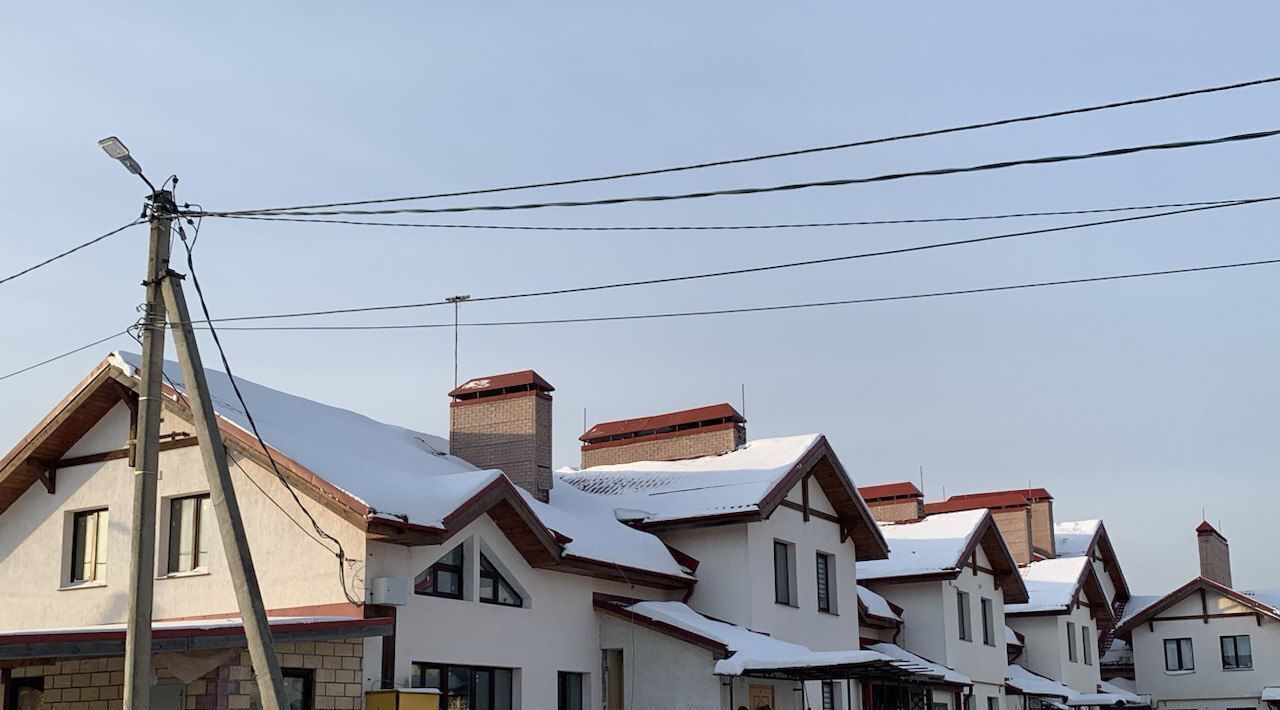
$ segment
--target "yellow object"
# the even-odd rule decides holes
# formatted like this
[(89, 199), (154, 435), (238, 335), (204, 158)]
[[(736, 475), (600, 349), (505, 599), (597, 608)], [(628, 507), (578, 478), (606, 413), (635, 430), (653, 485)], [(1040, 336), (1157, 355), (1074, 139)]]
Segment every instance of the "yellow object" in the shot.
[(414, 689), (376, 690), (365, 692), (365, 710), (440, 710), (440, 695), (438, 691), (431, 689)]

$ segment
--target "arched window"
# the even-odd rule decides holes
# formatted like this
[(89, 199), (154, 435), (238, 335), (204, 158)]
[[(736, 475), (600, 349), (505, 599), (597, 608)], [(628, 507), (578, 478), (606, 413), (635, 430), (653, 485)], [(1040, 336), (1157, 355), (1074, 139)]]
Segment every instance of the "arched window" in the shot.
[(515, 589), (501, 574), (485, 555), (481, 552), (480, 562), (479, 601), (486, 603), (517, 607), (523, 606), (523, 598)]
[(464, 557), (463, 546), (460, 544), (415, 578), (415, 594), (461, 599), (463, 595), (463, 579)]

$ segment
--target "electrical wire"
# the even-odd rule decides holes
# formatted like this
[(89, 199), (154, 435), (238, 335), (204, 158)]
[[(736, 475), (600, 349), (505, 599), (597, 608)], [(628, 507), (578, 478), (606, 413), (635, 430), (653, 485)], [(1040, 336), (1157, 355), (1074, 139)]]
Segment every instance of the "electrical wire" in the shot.
[(457, 213), (463, 212), (528, 210), (555, 207), (583, 207), (638, 203), (668, 202), (724, 196), (738, 196), (795, 191), (803, 189), (877, 183), (916, 177), (928, 177), (1006, 169), (1019, 166), (1053, 164), (1123, 156), (1154, 151), (1172, 150), (1257, 140), (1280, 135), (1277, 129), (1203, 139), (1124, 147), (1086, 153), (1045, 156), (973, 165), (883, 174), (869, 177), (832, 179), (775, 185), (666, 194), (637, 195), (609, 198), (496, 205), (449, 206), (434, 208), (417, 208), (298, 210), (271, 212), (252, 211), (202, 212), (199, 216), (223, 216), (281, 214), (300, 216)]
[[(1062, 232), (1100, 226), (1132, 222), (1169, 216), (1280, 200), (1280, 195), (1276, 195), (1221, 204), (1184, 208), (1175, 210), (1067, 225), (1027, 230), (956, 240), (830, 257), (695, 274), (665, 277), (503, 295), (471, 297), (469, 303), (540, 297), (679, 282), (747, 274), (930, 250), (1029, 236)], [(219, 318), (215, 322), (236, 322), (413, 309), (448, 305), (448, 300), (428, 302), (342, 308)]]
[(10, 275), (0, 278), (0, 285), (16, 279), (99, 242), (146, 221), (140, 218), (64, 251)]
[(657, 231), (703, 231), (770, 230), (938, 223), (1000, 220), (1018, 218), (1083, 215), (1151, 210), (1193, 206), (1222, 205), (1249, 198), (1168, 203), (1104, 208), (1003, 213), (961, 216), (823, 222), (726, 225), (533, 226), (525, 225), (419, 223), (350, 220), (259, 215), (227, 215), (228, 218), (248, 220), (299, 223), (311, 223), (412, 228), (480, 230), (577, 232)]
[[(204, 318), (205, 327), (211, 335), (228, 379), (255, 438), (265, 455), (275, 475), (311, 524), (316, 534), (334, 544), (336, 550), (329, 550), (337, 558), (340, 585), (348, 602), (356, 606), (363, 606), (363, 601), (352, 596), (346, 580), (346, 564), (347, 558), (343, 544), (338, 538), (324, 530), (312, 514), (302, 502), (292, 485), (280, 470), (271, 449), (261, 435), (254, 417), (240, 389), (212, 320), (194, 264), (192, 244), (188, 242), (180, 220), (175, 223), (187, 254), (187, 264)], [(198, 225), (192, 225), (198, 237)]]
[[(1112, 275), (931, 292), (789, 304), (723, 309), (592, 317), (460, 323), (460, 328), (569, 324), (646, 320), (795, 310), (836, 306), (892, 302), (1083, 284), (1215, 271), (1280, 264), (1280, 258), (1272, 259)], [(323, 326), (222, 326), (223, 331), (355, 331), (453, 328), (454, 323)]]
[(1280, 82), (1280, 76), (1272, 76), (1259, 79), (1169, 93), (1165, 94), (969, 124), (821, 146), (692, 164), (579, 178), (441, 193), (271, 208), (245, 211), (249, 213), (274, 212), (389, 203), (475, 195), (599, 182), (636, 177), (649, 176), (798, 156), (935, 136), (1087, 113), (1259, 86)]
[(5, 380), (54, 362), (125, 335), (130, 331), (126, 329), (111, 335), (54, 356), (33, 364), (0, 376), (0, 381)]

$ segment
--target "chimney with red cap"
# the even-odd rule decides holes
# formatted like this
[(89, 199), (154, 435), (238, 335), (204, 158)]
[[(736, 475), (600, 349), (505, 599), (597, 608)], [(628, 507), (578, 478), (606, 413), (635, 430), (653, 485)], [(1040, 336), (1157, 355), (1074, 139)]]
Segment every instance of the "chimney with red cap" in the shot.
[(678, 460), (726, 453), (746, 444), (745, 418), (726, 402), (709, 406), (658, 415), (595, 424), (581, 438), (582, 468), (604, 465), (656, 460)]
[(915, 484), (908, 482), (901, 482), (858, 487), (859, 492), (877, 522), (886, 523), (912, 522), (920, 520), (925, 517), (925, 506), (922, 493)]
[(552, 484), (552, 386), (532, 370), (471, 379), (449, 393), (453, 400), (450, 406), (450, 453), (482, 469), (501, 469), (513, 483), (526, 489), (540, 500), (547, 502)]
[(1200, 565), (1200, 576), (1228, 587), (1232, 586), (1229, 546), (1227, 539), (1210, 524), (1205, 520), (1196, 529), (1198, 540), (1198, 546)]

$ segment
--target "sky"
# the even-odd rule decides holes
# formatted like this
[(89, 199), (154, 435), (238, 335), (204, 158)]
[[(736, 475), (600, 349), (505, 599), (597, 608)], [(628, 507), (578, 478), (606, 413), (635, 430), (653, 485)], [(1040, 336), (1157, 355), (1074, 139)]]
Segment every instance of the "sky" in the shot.
[[(250, 3), (26, 4), (7, 9), (0, 30), (0, 138), (0, 275), (137, 218), (147, 190), (94, 145), (102, 136), (119, 135), (154, 180), (178, 174), (178, 199), (218, 210), (409, 195), (613, 173), (851, 141), (1280, 75), (1274, 36), (1280, 4), (1242, 1), (1229, 12), (1201, 3), (646, 3)], [(726, 401), (745, 408), (749, 438), (823, 431), (858, 484), (923, 479), (927, 498), (997, 488), (1044, 485), (1054, 495), (1057, 520), (1105, 518), (1134, 592), (1166, 591), (1197, 574), (1194, 528), (1205, 514), (1231, 541), (1237, 587), (1280, 587), (1272, 521), (1280, 468), (1280, 330), (1274, 326), (1280, 266), (1104, 284), (785, 312), (653, 321), (461, 329), (462, 377), (534, 368), (555, 386), (555, 466), (575, 465), (584, 416), (592, 423)], [(1087, 221), (1060, 216), (992, 222), (721, 232), (556, 232), (384, 228), (206, 219), (194, 257), (214, 316), (438, 300), (454, 294), (493, 295), (747, 267)], [(903, 255), (658, 286), (463, 306), (463, 322), (575, 317), (754, 306), (968, 288), (1280, 257), (1274, 203)], [(707, 225), (915, 218), (1240, 198), (1274, 194), (1280, 137), (1246, 143), (878, 184), (656, 204), (434, 216), (433, 222), (512, 225)], [(437, 202), (442, 205), (568, 200), (842, 178), (1280, 129), (1280, 85), (1011, 126), (709, 170)], [(224, 342), (239, 376), (427, 432), (447, 434), (454, 333), (446, 329), (349, 332), (226, 332)], [(0, 372), (8, 372), (123, 329), (137, 318), (147, 243), (141, 226), (0, 287)], [(15, 442), (111, 348), (138, 348), (125, 337), (0, 383), (0, 441)], [(451, 323), (451, 311), (433, 308), (315, 320), (331, 324)]]

